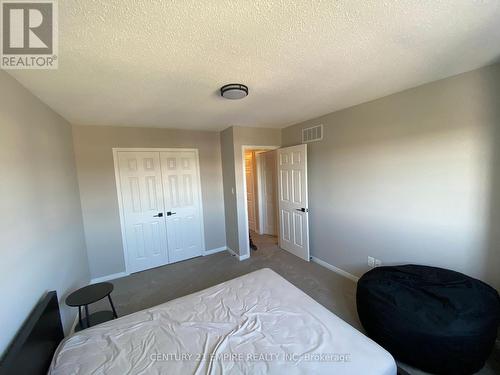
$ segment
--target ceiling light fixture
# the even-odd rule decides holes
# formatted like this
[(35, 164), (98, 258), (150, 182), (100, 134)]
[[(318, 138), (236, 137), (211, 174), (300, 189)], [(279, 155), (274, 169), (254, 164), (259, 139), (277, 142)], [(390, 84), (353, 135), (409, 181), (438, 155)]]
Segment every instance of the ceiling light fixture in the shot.
[(229, 84), (225, 85), (220, 88), (220, 92), (221, 96), (227, 99), (241, 99), (247, 96), (248, 94), (248, 88), (246, 85), (240, 84)]

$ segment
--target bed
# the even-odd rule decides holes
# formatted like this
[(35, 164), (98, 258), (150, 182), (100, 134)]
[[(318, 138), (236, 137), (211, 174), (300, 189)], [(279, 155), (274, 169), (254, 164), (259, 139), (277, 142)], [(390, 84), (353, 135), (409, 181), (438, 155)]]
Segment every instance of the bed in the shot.
[(68, 337), (61, 342), (55, 352), (48, 372), (53, 375), (70, 374), (313, 374), (357, 374), (394, 375), (398, 371), (391, 355), (377, 344), (356, 330), (270, 269), (261, 269), (196, 293), (83, 330)]

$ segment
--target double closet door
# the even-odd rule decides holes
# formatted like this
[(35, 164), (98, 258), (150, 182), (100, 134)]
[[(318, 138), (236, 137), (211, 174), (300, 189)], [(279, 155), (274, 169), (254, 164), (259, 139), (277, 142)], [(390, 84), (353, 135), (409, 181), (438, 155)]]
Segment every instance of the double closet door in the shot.
[(115, 161), (122, 224), (122, 230), (128, 273), (136, 272), (187, 259), (201, 255), (204, 249), (202, 208), (201, 207), (201, 192), (198, 155), (196, 150), (180, 150), (170, 149), (165, 151), (122, 151), (115, 151)]

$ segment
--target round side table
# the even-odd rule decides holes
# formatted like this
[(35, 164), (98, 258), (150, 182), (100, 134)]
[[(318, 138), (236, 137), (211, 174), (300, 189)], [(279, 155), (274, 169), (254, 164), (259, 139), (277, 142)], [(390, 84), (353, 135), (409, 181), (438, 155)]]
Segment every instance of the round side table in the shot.
[[(75, 332), (104, 322), (118, 317), (110, 295), (113, 290), (113, 284), (106, 282), (89, 285), (79, 289), (69, 295), (66, 299), (66, 305), (74, 307), (78, 307), (79, 321), (79, 326), (75, 327)], [(100, 311), (89, 315), (88, 305), (96, 302), (107, 297), (108, 298), (112, 311)], [(85, 325), (82, 317), (82, 306), (85, 310)]]

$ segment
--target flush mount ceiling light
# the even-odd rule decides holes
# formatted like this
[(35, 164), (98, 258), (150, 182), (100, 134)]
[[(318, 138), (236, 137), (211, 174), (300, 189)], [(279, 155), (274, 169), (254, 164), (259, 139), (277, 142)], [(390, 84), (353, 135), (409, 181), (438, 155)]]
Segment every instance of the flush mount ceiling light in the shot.
[(221, 96), (227, 99), (241, 99), (247, 96), (248, 94), (248, 88), (246, 85), (240, 84), (228, 84), (223, 86), (222, 86), (220, 90)]

